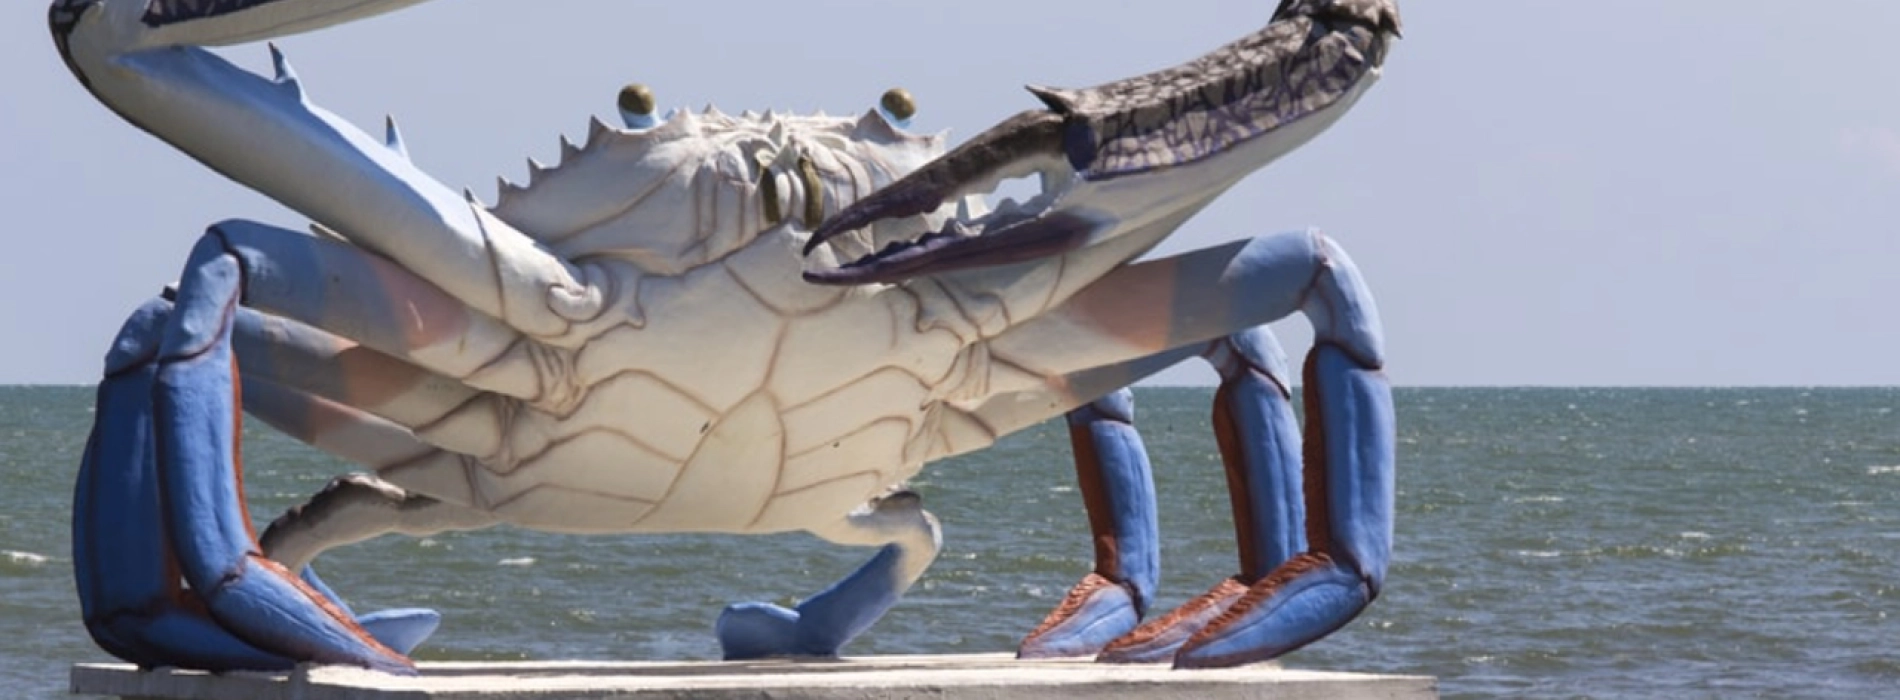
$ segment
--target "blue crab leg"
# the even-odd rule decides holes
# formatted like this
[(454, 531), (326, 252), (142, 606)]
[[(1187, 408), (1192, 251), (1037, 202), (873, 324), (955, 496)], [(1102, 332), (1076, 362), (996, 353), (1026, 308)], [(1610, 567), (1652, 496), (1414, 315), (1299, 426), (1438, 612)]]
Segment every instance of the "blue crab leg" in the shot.
[(440, 625), (441, 615), (435, 610), (419, 608), (401, 608), (382, 610), (358, 616), (340, 596), (317, 576), (313, 567), (301, 567), (303, 582), (334, 605), (347, 617), (353, 619), (380, 643), (401, 654), (407, 655), (431, 636)]
[(1335, 345), (1319, 345), (1309, 353), (1303, 384), (1309, 420), (1304, 480), (1308, 483), (1308, 548), (1257, 582), (1213, 623), (1197, 632), (1176, 654), (1177, 667), (1227, 666), (1273, 658), (1308, 644), (1344, 626), (1378, 595), (1390, 557), (1393, 499), (1391, 460), (1394, 447), (1389, 385), (1383, 375)]
[[(152, 404), (160, 337), (173, 308), (170, 302), (154, 298), (132, 315), (115, 341), (99, 391), (95, 424), (77, 479), (73, 525), (75, 578), (87, 626), (102, 648), (123, 659), (145, 666), (177, 665), (222, 670), (282, 670), (294, 665), (294, 659), (258, 649), (221, 628), (195, 594), (181, 585), (180, 567), (161, 516)], [(355, 618), (374, 638), (405, 651), (426, 638), (440, 619), (432, 610), (403, 609), (381, 611)], [(304, 578), (349, 616), (348, 608), (306, 568)]]
[[(1245, 593), (1224, 584), (1209, 593), (1224, 610), (1183, 644), (1174, 657), (1178, 666), (1225, 666), (1272, 658), (1318, 639), (1350, 621), (1378, 594), (1389, 561), (1393, 511), (1394, 426), (1389, 386), (1383, 375), (1383, 342), (1373, 301), (1346, 253), (1314, 231), (1248, 240), (1121, 268), (1046, 315), (996, 338), (992, 354), (1049, 377), (1124, 372), (1122, 365), (1141, 364), (1191, 345), (1303, 311), (1315, 329), (1315, 346), (1309, 357), (1303, 383), (1308, 418), (1302, 463), (1307, 547), (1257, 580), (1247, 581)], [(1259, 538), (1278, 517), (1255, 521), (1255, 542), (1241, 554), (1261, 563), (1274, 557)], [(1246, 499), (1257, 509), (1283, 500), (1264, 490)], [(1287, 482), (1268, 467), (1260, 484)], [(1243, 429), (1233, 435), (1256, 441), (1275, 432), (1249, 434)], [(1064, 353), (1025, 352), (1032, 347), (1068, 349)]]
[[(405, 427), (360, 407), (370, 407), (413, 424), (436, 420), (479, 397), (477, 391), (384, 354), (295, 321), (239, 307), (231, 344), (240, 361), (245, 411), (290, 436), (356, 464), (368, 465), (401, 480), (414, 473), (427, 480), (445, 472), (460, 476), (463, 457), (423, 442)], [(488, 527), (496, 523), (495, 517), (455, 504), (404, 494), (395, 486), (360, 474), (335, 479), (327, 489), (274, 522), (260, 539), (264, 554), (295, 572), (386, 645), (406, 655), (439, 627), (440, 615), (433, 610), (414, 608), (384, 610), (356, 616), (342, 599), (318, 578), (309, 563), (323, 550), (393, 532), (422, 536)], [(245, 259), (255, 263), (263, 259), (254, 248)], [(246, 281), (259, 282), (269, 279), (254, 272)], [(310, 285), (282, 284), (282, 289), (306, 288)], [(231, 241), (213, 233), (227, 248)]]
[(229, 344), (242, 280), (238, 261), (224, 250), (215, 237), (207, 237), (193, 250), (178, 291), (178, 300), (160, 346), (153, 410), (164, 521), (183, 577), (219, 625), (251, 644), (302, 661), (358, 665), (391, 673), (414, 674), (413, 663), (377, 640), (318, 591), (261, 553), (244, 504), (237, 444), (240, 408), (235, 359)]
[(813, 534), (835, 543), (849, 545), (882, 545), (875, 557), (845, 578), (790, 609), (769, 603), (745, 603), (729, 606), (718, 619), (715, 630), (727, 661), (779, 657), (837, 657), (842, 647), (872, 625), (897, 602), (935, 558), (942, 544), (939, 521), (921, 507), (921, 499), (914, 493), (902, 490), (882, 497), (832, 527), (814, 530)]
[(1228, 482), (1239, 555), (1239, 574), (1221, 582), (1164, 617), (1153, 620), (1104, 649), (1098, 660), (1115, 663), (1142, 663), (1168, 661), (1178, 649), (1246, 594), (1250, 586), (1306, 548), (1304, 495), (1301, 483), (1301, 432), (1289, 402), (1288, 375), (1283, 354), (1268, 328), (1258, 327), (1211, 343), (1203, 355), (1223, 377), (1214, 401), (1213, 422)]
[(130, 316), (107, 358), (106, 375), (98, 387), (95, 425), (86, 447), (77, 480), (73, 524), (74, 574), (86, 627), (96, 642), (110, 654), (145, 668), (173, 665), (215, 669), (281, 670), (293, 666), (294, 660), (256, 648), (224, 630), (210, 618), (201, 602), (180, 585), (179, 566), (162, 523), (151, 408), (159, 335), (169, 312), (169, 304), (154, 300)]
[[(467, 455), (486, 456), (498, 449), (507, 399), (547, 396), (544, 374), (533, 370), (536, 345), (482, 314), (473, 312), (440, 290), (386, 260), (341, 243), (255, 222), (227, 221), (211, 226), (204, 238), (227, 250), (242, 267), (245, 308), (238, 313), (234, 344), (246, 373), (394, 422), (434, 446)], [(327, 450), (357, 424), (347, 420), (303, 427), (278, 425)], [(390, 462), (380, 458), (363, 462), (379, 469)], [(337, 438), (315, 437), (340, 425)], [(349, 333), (347, 339), (326, 328)]]
[(1159, 579), (1159, 539), (1152, 471), (1146, 450), (1134, 425), (1133, 393), (1123, 389), (1067, 414), (1078, 477), (1095, 545), (1095, 568), (1019, 647), (1019, 658), (1046, 658), (1094, 655), (1109, 643), (1133, 630), (1150, 608)]
[(1301, 479), (1302, 442), (1298, 423), (1289, 400), (1291, 383), (1283, 353), (1269, 329), (1260, 327), (1214, 342), (1206, 355), (1223, 379), (1215, 397), (1214, 420), (1217, 438), (1228, 477), (1240, 557), (1240, 575), (1248, 581), (1257, 580), (1306, 549), (1304, 497)]

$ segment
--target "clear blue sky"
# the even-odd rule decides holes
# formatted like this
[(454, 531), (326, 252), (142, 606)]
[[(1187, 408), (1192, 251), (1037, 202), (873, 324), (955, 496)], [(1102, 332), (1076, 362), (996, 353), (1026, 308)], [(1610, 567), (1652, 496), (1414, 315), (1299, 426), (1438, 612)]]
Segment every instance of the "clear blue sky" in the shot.
[[(1385, 314), (1394, 380), (1403, 385), (1675, 385), (1900, 384), (1900, 89), (1900, 1), (1855, 0), (1815, 3), (1756, 0), (1407, 0), (1406, 33), (1380, 86), (1331, 133), (1239, 186), (1158, 251), (1165, 254), (1239, 237), (1319, 225), (1343, 241), (1367, 273)], [(356, 25), (280, 40), (317, 101), (369, 128), (395, 112), (415, 159), (447, 182), (491, 196), (495, 175), (521, 176), (525, 156), (554, 159), (558, 133), (583, 134), (587, 114), (611, 115), (616, 87), (631, 80), (651, 83), (665, 104), (858, 112), (892, 84), (911, 88), (922, 105), (918, 126), (964, 137), (1035, 103), (1021, 84), (1088, 85), (1179, 62), (1263, 24), (1272, 0), (1117, 3), (1076, 0), (914, 2), (846, 1), (693, 3), (622, 0), (436, 2)], [(170, 280), (206, 223), (234, 216), (298, 225), (295, 215), (211, 173), (112, 116), (68, 77), (45, 35), (43, 1), (16, 0), (0, 13), (0, 211), (9, 216), (0, 263), (0, 384), (93, 382), (107, 342), (126, 312)], [(229, 53), (261, 69), (266, 49), (249, 45)], [(1199, 368), (1164, 375), (1172, 383), (1206, 381)], [(1281, 324), (1290, 345), (1304, 344), (1304, 324)]]

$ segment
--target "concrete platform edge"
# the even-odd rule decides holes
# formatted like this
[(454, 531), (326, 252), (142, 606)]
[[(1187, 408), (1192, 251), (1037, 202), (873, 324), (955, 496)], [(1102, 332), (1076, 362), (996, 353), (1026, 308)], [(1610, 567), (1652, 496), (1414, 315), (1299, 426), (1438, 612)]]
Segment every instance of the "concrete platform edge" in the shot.
[(1058, 697), (1219, 700), (1229, 698), (1412, 700), (1438, 697), (1436, 679), (1425, 676), (1378, 675), (1287, 669), (1273, 664), (1209, 671), (1175, 671), (1162, 666), (1110, 666), (1081, 661), (1023, 662), (1004, 655), (866, 657), (834, 660), (743, 662), (625, 662), (423, 663), (421, 678), (400, 678), (350, 668), (308, 667), (284, 674), (215, 674), (167, 669), (144, 672), (125, 664), (76, 664), (71, 671), (72, 693), (142, 700), (602, 700), (626, 698), (792, 698), (812, 700), (865, 700), (873, 698), (981, 698), (985, 700), (1025, 700)]

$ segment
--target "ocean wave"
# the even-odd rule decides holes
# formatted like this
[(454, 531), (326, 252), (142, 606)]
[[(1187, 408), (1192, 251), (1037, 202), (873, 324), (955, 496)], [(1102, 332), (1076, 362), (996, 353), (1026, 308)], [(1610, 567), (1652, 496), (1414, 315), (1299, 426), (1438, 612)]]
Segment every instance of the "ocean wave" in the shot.
[(1551, 495), (1538, 495), (1508, 499), (1512, 503), (1562, 503), (1566, 502), (1566, 498), (1561, 496)]
[(1867, 467), (1867, 473), (1870, 475), (1882, 475), (1900, 473), (1900, 465), (1876, 465)]
[(24, 551), (6, 550), (0, 550), (0, 563), (26, 567), (35, 567), (46, 564), (50, 560), (48, 556)]

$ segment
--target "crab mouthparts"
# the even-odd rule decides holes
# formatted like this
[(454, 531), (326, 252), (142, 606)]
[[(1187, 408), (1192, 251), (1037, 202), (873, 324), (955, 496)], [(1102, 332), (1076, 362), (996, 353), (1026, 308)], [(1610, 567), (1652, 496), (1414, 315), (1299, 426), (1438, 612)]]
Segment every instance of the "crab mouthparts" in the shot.
[[(891, 242), (880, 250), (836, 268), (807, 271), (804, 279), (817, 284), (844, 285), (898, 282), (915, 276), (1028, 261), (1068, 252), (1086, 244), (1096, 225), (1082, 216), (1056, 211), (1054, 204), (1077, 175), (1063, 148), (1063, 119), (1057, 114), (1033, 111), (1017, 115), (935, 161), (844, 209), (814, 229), (804, 251), (807, 255), (830, 240), (850, 231), (868, 230), (875, 224), (936, 213), (950, 203), (962, 203), (940, 227), (919, 237)], [(1007, 180), (1038, 176), (1042, 185), (1041, 193), (1022, 204), (1006, 199), (990, 212), (974, 215), (968, 204), (994, 192)]]
[(850, 285), (900, 282), (917, 276), (1030, 261), (1059, 255), (1083, 247), (1095, 227), (1094, 223), (1074, 214), (1058, 213), (1039, 217), (986, 217), (973, 222), (952, 218), (939, 230), (913, 240), (892, 242), (881, 250), (836, 268), (807, 271), (804, 276), (808, 282), (827, 285)]

